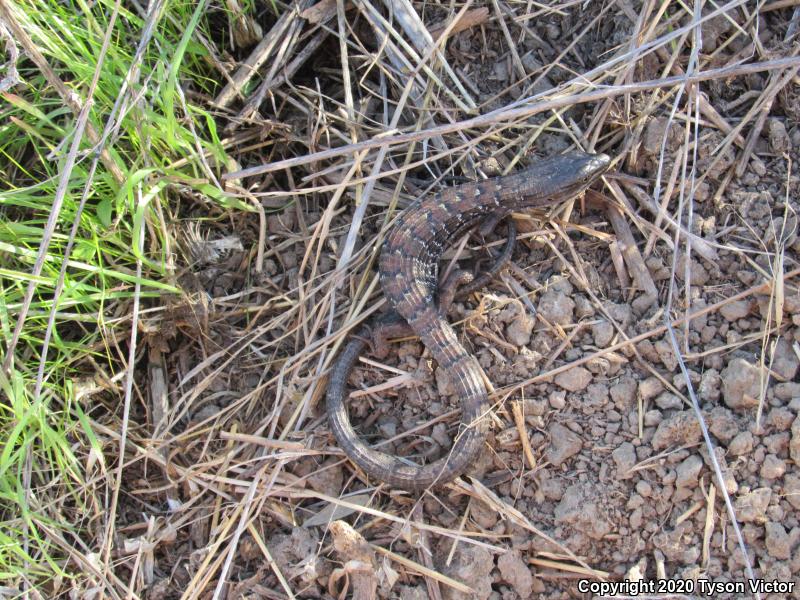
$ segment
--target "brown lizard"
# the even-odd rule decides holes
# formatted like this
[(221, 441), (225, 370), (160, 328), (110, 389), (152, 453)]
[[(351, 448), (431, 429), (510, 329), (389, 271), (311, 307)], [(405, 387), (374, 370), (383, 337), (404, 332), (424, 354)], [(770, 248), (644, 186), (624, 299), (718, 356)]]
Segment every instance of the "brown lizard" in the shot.
[[(447, 308), (455, 295), (457, 286), (472, 281), (472, 275), (457, 270), (438, 288), (438, 262), (447, 246), (469, 230), (479, 226), (484, 231), (512, 212), (553, 204), (581, 194), (606, 171), (610, 162), (609, 156), (574, 151), (536, 162), (525, 169), (512, 174), (444, 189), (441, 193), (418, 199), (399, 216), (384, 243), (379, 262), (380, 281), (385, 296), (395, 312), (386, 316), (371, 330), (350, 339), (331, 371), (327, 395), (327, 407), (330, 426), (344, 452), (370, 476), (400, 488), (415, 491), (446, 483), (463, 473), (476, 458), (487, 436), (489, 401), (480, 366), (459, 341), (454, 330), (445, 319)], [(365, 336), (372, 336), (375, 354), (386, 355), (386, 336), (399, 336), (409, 332), (417, 335), (456, 388), (462, 408), (461, 428), (450, 451), (445, 457), (426, 465), (417, 465), (371, 448), (360, 439), (351, 424), (345, 406), (347, 377), (367, 344)], [(509, 224), (510, 244), (491, 272), (495, 273), (513, 248), (513, 227)], [(470, 290), (485, 282), (485, 277), (469, 286)]]

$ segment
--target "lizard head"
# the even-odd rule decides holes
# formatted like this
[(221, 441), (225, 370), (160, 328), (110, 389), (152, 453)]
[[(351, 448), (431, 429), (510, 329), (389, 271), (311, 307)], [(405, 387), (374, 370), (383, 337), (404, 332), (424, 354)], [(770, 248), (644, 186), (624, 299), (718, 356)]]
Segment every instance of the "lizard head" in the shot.
[(528, 181), (528, 184), (517, 187), (516, 194), (508, 193), (512, 198), (513, 208), (522, 209), (549, 204), (574, 197), (582, 193), (598, 179), (609, 167), (611, 160), (609, 156), (604, 154), (591, 154), (579, 151), (571, 151), (564, 154), (552, 156), (546, 159), (535, 162), (517, 175)]

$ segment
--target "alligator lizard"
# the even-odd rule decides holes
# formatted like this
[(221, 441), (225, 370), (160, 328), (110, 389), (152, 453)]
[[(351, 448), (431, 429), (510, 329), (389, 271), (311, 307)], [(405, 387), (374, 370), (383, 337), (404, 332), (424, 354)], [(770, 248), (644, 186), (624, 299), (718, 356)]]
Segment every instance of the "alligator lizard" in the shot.
[[(399, 488), (416, 491), (448, 482), (464, 472), (475, 459), (482, 447), (488, 432), (488, 395), (477, 360), (468, 353), (445, 318), (447, 306), (454, 296), (454, 286), (472, 279), (461, 271), (456, 273), (438, 288), (438, 262), (448, 244), (475, 227), (493, 226), (511, 212), (553, 204), (580, 194), (604, 173), (610, 162), (609, 156), (571, 152), (539, 161), (517, 173), (444, 189), (441, 193), (418, 199), (401, 214), (385, 240), (379, 260), (380, 281), (385, 296), (395, 311), (373, 328), (351, 338), (332, 369), (326, 399), (330, 426), (344, 452), (370, 476)], [(360, 439), (351, 424), (345, 406), (347, 377), (367, 343), (364, 336), (372, 336), (374, 350), (381, 355), (386, 353), (386, 335), (398, 336), (403, 330), (414, 331), (441, 368), (445, 369), (460, 398), (462, 413), (460, 430), (451, 449), (446, 456), (427, 465), (417, 465), (371, 448)]]

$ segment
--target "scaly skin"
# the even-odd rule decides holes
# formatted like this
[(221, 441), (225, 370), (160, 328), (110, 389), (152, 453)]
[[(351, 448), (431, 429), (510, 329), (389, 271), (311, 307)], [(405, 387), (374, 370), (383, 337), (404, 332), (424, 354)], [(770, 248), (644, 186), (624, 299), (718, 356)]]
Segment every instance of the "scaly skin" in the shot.
[(605, 172), (610, 161), (607, 156), (574, 152), (540, 161), (517, 173), (446, 189), (439, 194), (419, 199), (400, 215), (384, 243), (379, 263), (381, 285), (385, 296), (398, 315), (388, 317), (387, 327), (404, 328), (400, 316), (420, 338), (440, 367), (445, 369), (460, 398), (462, 411), (461, 428), (448, 455), (428, 465), (411, 465), (397, 457), (374, 450), (361, 441), (350, 423), (345, 406), (347, 377), (367, 343), (360, 335), (349, 341), (332, 370), (327, 395), (327, 407), (331, 429), (345, 453), (370, 476), (396, 487), (412, 491), (418, 491), (446, 483), (463, 473), (474, 461), (482, 447), (488, 432), (488, 395), (478, 363), (463, 347), (436, 302), (439, 259), (450, 242), (487, 220), (497, 222), (512, 211), (551, 205), (578, 195), (584, 191)]

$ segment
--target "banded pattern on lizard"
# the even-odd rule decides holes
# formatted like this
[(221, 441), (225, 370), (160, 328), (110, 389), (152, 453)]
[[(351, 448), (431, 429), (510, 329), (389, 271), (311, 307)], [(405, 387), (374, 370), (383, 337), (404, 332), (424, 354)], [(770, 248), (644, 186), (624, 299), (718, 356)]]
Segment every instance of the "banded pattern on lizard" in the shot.
[(438, 262), (447, 246), (475, 227), (495, 224), (509, 213), (553, 204), (581, 194), (606, 171), (610, 162), (609, 156), (575, 151), (539, 161), (516, 173), (445, 189), (441, 193), (418, 199), (398, 217), (383, 246), (379, 262), (380, 281), (385, 296), (395, 312), (372, 330), (376, 348), (385, 353), (385, 337), (409, 328), (418, 336), (441, 368), (445, 369), (459, 396), (462, 410), (461, 427), (452, 448), (445, 457), (426, 465), (416, 465), (371, 448), (360, 439), (351, 424), (345, 406), (347, 377), (367, 344), (362, 335), (351, 338), (332, 369), (326, 399), (330, 426), (344, 452), (370, 476), (396, 487), (416, 491), (448, 482), (463, 473), (477, 457), (488, 433), (488, 395), (477, 360), (462, 345), (443, 314), (454, 294), (453, 286), (470, 279), (460, 272), (453, 275), (440, 289), (438, 285)]

